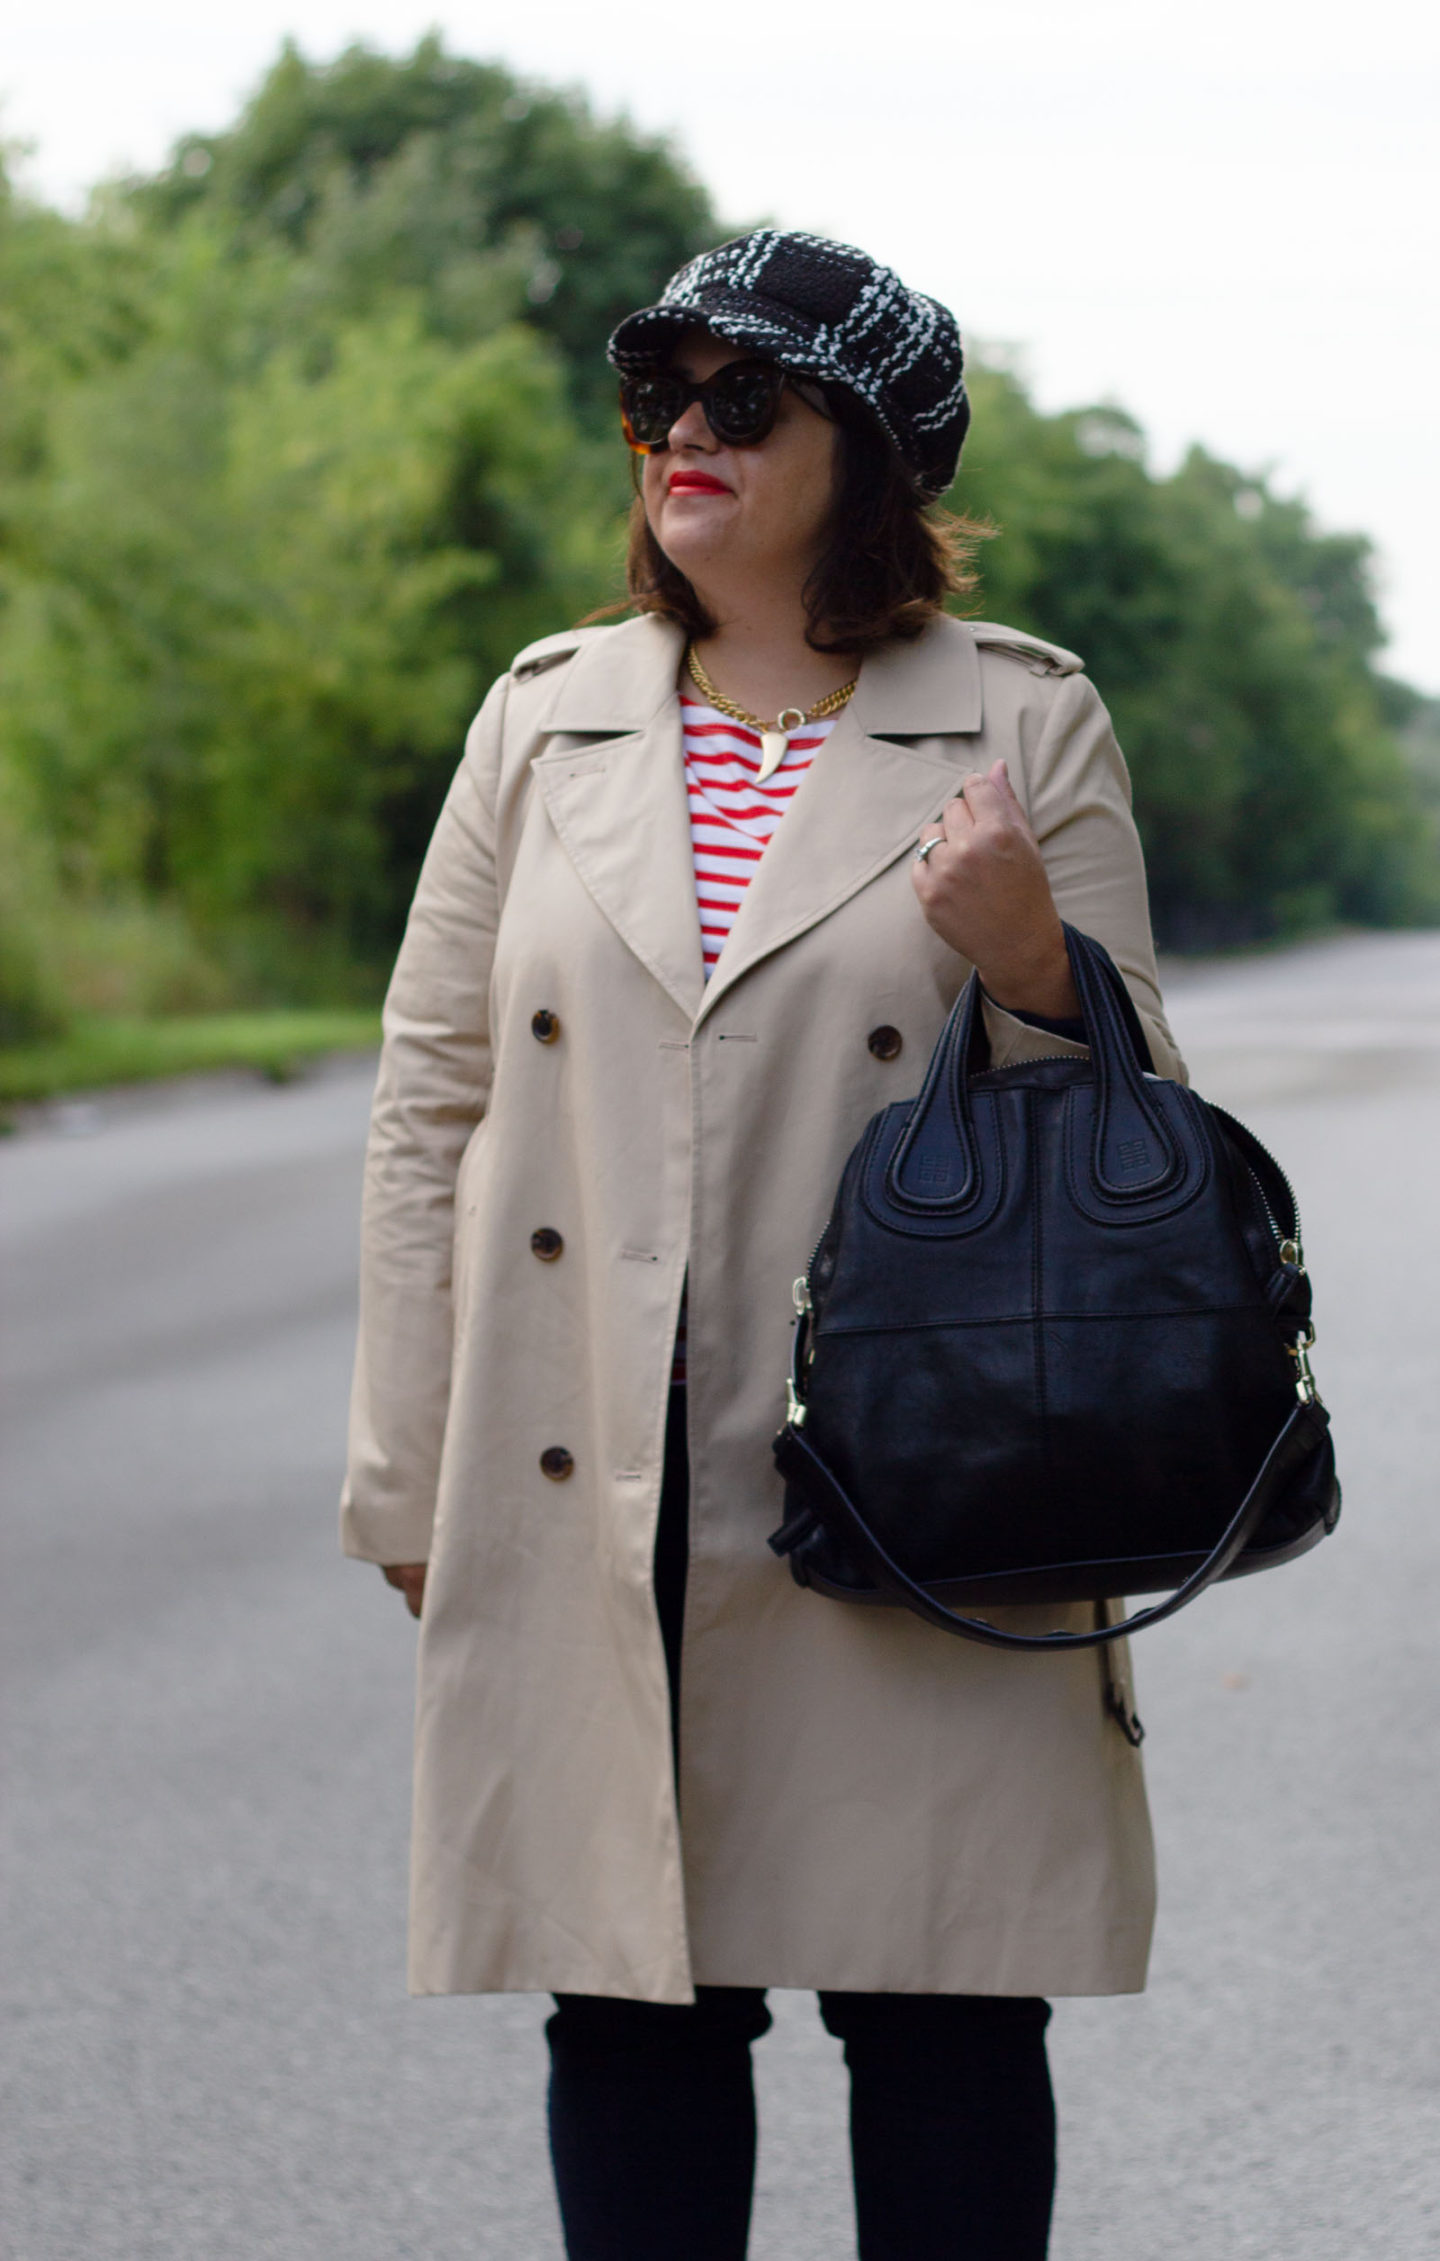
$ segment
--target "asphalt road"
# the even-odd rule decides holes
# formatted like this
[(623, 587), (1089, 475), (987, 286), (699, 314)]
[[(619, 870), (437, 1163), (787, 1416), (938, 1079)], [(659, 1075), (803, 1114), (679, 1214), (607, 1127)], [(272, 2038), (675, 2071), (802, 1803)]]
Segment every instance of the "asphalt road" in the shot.
[[(356, 1200), (370, 1069), (352, 1062), (280, 1091), (236, 1079), (60, 1111), (0, 1147), (3, 1350), (3, 2089), (0, 2093), (0, 2254), (23, 2261), (558, 2261), (542, 2134), (544, 2004), (533, 1998), (407, 2003), (402, 1958), (412, 1625), (376, 1573), (338, 1558), (333, 1526), (352, 1329)], [(1059, 2006), (1053, 2046), (1063, 2123), (1056, 2261), (1413, 2261), (1440, 2253), (1440, 1826), (1437, 1822), (1440, 1400), (1434, 1282), (1440, 1260), (1440, 936), (1365, 938), (1176, 977), (1173, 1012), (1201, 1089), (1235, 1107), (1282, 1157), (1300, 1192), (1319, 1303), (1318, 1374), (1335, 1416), (1348, 1502), (1336, 1540), (1285, 1573), (1227, 1589), (1142, 1641), (1137, 1659), (1162, 1868), (1161, 1924), (1147, 1996)], [(839, 2066), (808, 1997), (776, 1996), (777, 2029), (759, 2050), (764, 2135), (753, 2261), (840, 2261), (853, 2250)]]

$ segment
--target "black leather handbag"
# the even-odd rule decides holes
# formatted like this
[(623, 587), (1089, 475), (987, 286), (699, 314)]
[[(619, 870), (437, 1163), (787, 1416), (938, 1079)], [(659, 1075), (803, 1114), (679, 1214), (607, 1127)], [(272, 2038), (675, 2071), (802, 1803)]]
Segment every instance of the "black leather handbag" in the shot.
[[(1152, 1075), (1143, 1032), (1119, 973), (1100, 944), (1065, 928), (1090, 1053), (989, 1068), (977, 976), (952, 1011), (918, 1097), (874, 1116), (848, 1160), (825, 1233), (797, 1290), (789, 1417), (774, 1447), (786, 1485), (786, 1520), (770, 1541), (801, 1584), (848, 1602), (901, 1603), (944, 1630), (1005, 1649), (1052, 1651), (1098, 1645), (1170, 1616), (1216, 1581), (1292, 1561), (1335, 1527), (1340, 1504), (1328, 1421), (1310, 1373), (1311, 1300), (1293, 1191), (1270, 1155), (1242, 1125), (1177, 1082)], [(1166, 1598), (1120, 1621), (1076, 1631), (1017, 1633), (979, 1615), (992, 1605), (1099, 1601), (1166, 1590)]]

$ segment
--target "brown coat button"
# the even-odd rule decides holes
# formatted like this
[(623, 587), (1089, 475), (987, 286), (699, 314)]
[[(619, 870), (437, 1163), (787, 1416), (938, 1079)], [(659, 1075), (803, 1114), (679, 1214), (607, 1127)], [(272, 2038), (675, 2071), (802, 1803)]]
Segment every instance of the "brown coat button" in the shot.
[(868, 1048), (874, 1057), (887, 1062), (896, 1058), (902, 1050), (903, 1038), (899, 1030), (889, 1024), (883, 1024), (870, 1031), (867, 1040)]
[(558, 1015), (547, 1009), (541, 1009), (536, 1011), (532, 1017), (531, 1026), (533, 1036), (542, 1044), (552, 1044), (557, 1040), (560, 1033), (560, 1023)]
[(567, 1479), (573, 1472), (575, 1464), (572, 1454), (565, 1447), (553, 1446), (542, 1451), (539, 1464), (543, 1473), (552, 1480), (557, 1482)]
[(538, 1259), (545, 1262), (552, 1262), (560, 1256), (564, 1246), (563, 1237), (555, 1228), (543, 1227), (532, 1232), (530, 1239), (531, 1250)]

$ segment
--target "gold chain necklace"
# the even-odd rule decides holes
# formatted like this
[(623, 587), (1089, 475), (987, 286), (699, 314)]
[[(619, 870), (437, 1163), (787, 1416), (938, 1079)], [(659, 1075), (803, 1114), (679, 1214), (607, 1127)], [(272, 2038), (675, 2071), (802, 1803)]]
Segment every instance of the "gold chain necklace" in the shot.
[(824, 719), (840, 711), (848, 703), (857, 688), (858, 676), (825, 696), (807, 710), (791, 707), (783, 708), (773, 724), (767, 724), (721, 694), (704, 669), (694, 645), (687, 647), (686, 665), (692, 680), (713, 708), (757, 732), (761, 739), (762, 759), (756, 782), (763, 783), (779, 768), (787, 753), (790, 736), (806, 723)]

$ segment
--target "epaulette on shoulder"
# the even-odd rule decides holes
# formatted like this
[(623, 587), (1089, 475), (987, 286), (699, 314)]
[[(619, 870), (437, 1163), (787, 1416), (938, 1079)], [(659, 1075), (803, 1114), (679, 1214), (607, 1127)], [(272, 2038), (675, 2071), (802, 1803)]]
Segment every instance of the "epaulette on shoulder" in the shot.
[(511, 665), (510, 674), (515, 683), (527, 682), (571, 658), (577, 653), (586, 637), (587, 630), (575, 629), (551, 635), (533, 642), (517, 654)]
[(1035, 675), (1064, 676), (1084, 671), (1084, 661), (1071, 651), (1009, 626), (973, 620), (966, 623), (979, 646), (1017, 661)]

